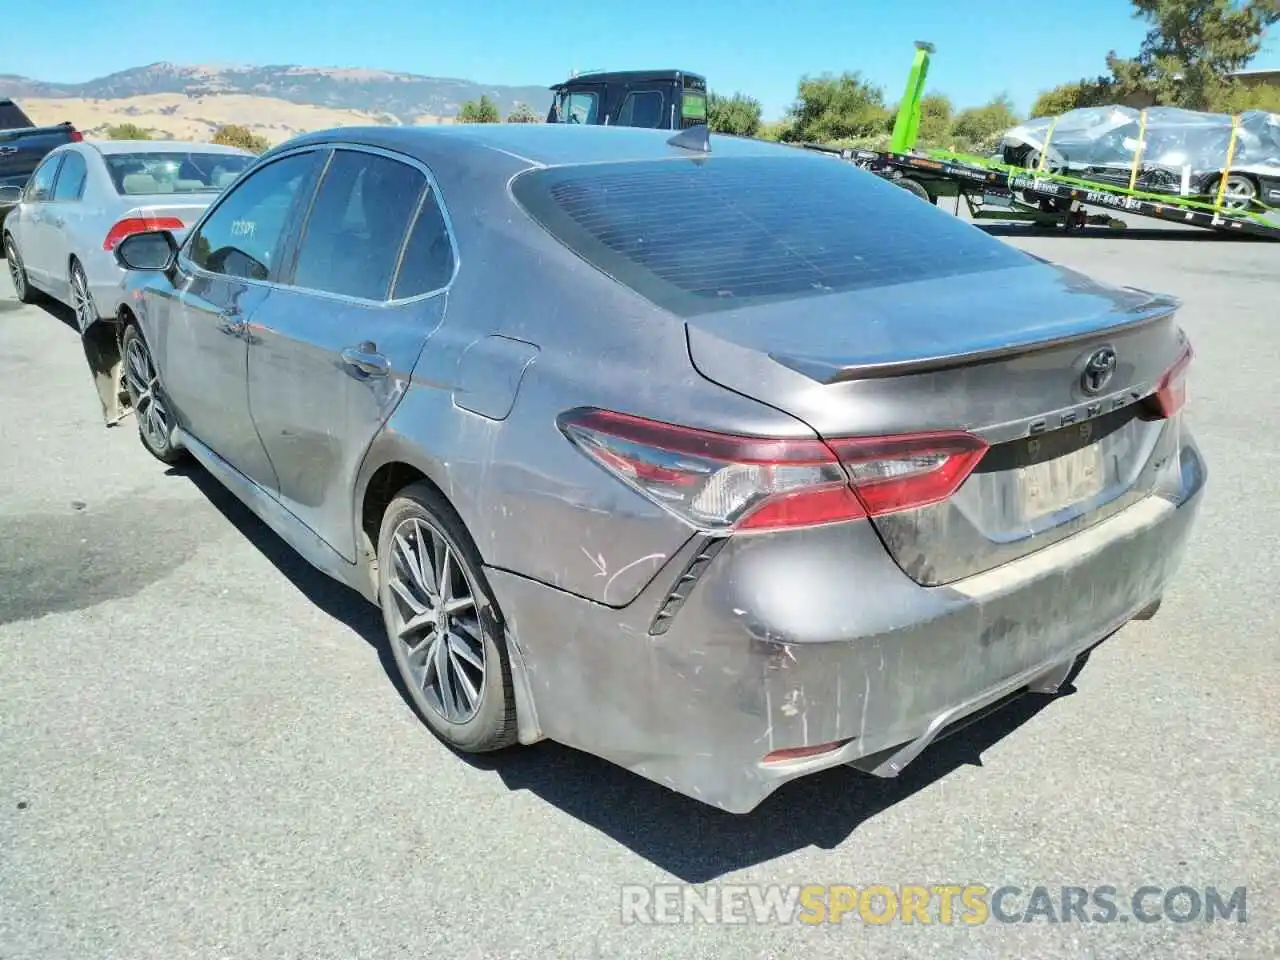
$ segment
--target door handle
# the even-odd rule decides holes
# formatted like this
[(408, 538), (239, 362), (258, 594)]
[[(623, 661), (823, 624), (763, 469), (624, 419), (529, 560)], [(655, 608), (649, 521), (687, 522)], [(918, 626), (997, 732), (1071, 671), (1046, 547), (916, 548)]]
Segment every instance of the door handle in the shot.
[(18, 147), (9, 146), (7, 147), (0, 147), (0, 156), (6, 156), (18, 153)]
[(390, 363), (388, 359), (378, 353), (376, 345), (368, 340), (355, 347), (349, 347), (341, 351), (342, 360), (349, 371), (363, 377), (384, 377), (390, 372)]

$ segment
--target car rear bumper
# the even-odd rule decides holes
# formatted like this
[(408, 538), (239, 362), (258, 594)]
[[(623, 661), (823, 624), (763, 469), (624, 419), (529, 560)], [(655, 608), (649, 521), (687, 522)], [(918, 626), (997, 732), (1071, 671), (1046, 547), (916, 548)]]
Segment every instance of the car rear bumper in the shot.
[[(869, 523), (859, 522), (776, 535), (734, 537), (716, 548), (700, 537), (689, 542), (626, 609), (612, 609), (500, 570), (489, 572), (525, 678), (520, 690), (522, 740), (539, 734), (600, 756), (689, 796), (736, 813), (748, 812), (786, 781), (838, 764), (852, 763), (879, 775), (894, 776), (948, 726), (1026, 688), (1051, 693), (1065, 679), (1075, 660), (1161, 596), (1180, 564), (1205, 481), (1205, 464), (1184, 427), (1182, 444), (1158, 495), (1150, 496), (1078, 534), (1021, 559), (947, 586), (919, 587), (893, 563)], [(845, 745), (810, 759), (763, 763), (773, 751), (841, 742)], [(675, 588), (686, 596), (664, 633), (651, 634), (651, 624)]]
[(114, 319), (117, 315), (124, 296), (123, 282), (125, 277), (125, 271), (113, 263), (106, 265), (95, 263), (86, 270), (90, 291), (99, 316), (104, 319)]

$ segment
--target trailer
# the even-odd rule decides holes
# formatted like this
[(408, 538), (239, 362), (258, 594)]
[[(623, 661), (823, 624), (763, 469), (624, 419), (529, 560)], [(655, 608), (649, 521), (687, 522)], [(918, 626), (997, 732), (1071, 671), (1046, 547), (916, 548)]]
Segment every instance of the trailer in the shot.
[(880, 151), (805, 143), (803, 147), (837, 155), (900, 186), (932, 204), (953, 197), (957, 215), (963, 202), (974, 220), (1022, 221), (1073, 231), (1095, 224), (1123, 230), (1127, 224), (1112, 213), (1091, 213), (1090, 207), (1260, 239), (1280, 240), (1280, 211), (1272, 215), (1224, 208), (1221, 190), (1213, 203), (1085, 180), (1063, 174), (1012, 166), (999, 161), (939, 149), (917, 150), (916, 145), (929, 60), (935, 49), (932, 44), (917, 41), (915, 58), (887, 151)]

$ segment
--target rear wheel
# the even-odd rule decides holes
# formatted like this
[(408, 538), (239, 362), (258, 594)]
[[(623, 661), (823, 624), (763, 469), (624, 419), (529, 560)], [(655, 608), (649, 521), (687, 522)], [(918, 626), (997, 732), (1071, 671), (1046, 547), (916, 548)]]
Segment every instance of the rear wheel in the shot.
[(16, 297), (21, 302), (30, 304), (36, 301), (37, 295), (29, 283), (23, 262), (11, 234), (6, 234), (4, 241), (5, 254)]
[(479, 554), (453, 510), (429, 484), (412, 484), (395, 497), (383, 515), (378, 546), (379, 596), (393, 656), (405, 686), (430, 729), (450, 746), (465, 752), (490, 752), (516, 742), (516, 710), (501, 617), (482, 569)]
[[(1252, 208), (1256, 200), (1258, 191), (1257, 186), (1250, 177), (1240, 174), (1230, 174), (1225, 178), (1226, 182), (1222, 202), (1223, 208), (1234, 211), (1246, 211)], [(1220, 176), (1213, 184), (1213, 194), (1216, 200), (1217, 193), (1222, 183)]]
[(179, 462), (186, 452), (174, 442), (172, 417), (159, 382), (149, 349), (138, 328), (131, 323), (125, 330), (121, 346), (124, 382), (137, 422), (140, 439), (145, 448), (160, 461), (169, 464)]
[(72, 304), (74, 310), (79, 331), (82, 335), (99, 319), (96, 307), (83, 268), (78, 261), (72, 260), (70, 270), (70, 285)]

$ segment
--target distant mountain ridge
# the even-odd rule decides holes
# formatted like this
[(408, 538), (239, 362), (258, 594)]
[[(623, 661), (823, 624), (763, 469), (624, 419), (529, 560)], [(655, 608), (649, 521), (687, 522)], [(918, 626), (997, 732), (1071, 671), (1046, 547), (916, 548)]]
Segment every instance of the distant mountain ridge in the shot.
[(432, 77), (384, 70), (273, 65), (264, 66), (209, 64), (185, 65), (159, 61), (81, 83), (48, 82), (0, 73), (0, 98), (69, 98), (110, 100), (155, 94), (180, 94), (195, 97), (235, 94), (274, 98), (294, 103), (390, 115), (407, 124), (422, 116), (455, 117), (463, 103), (487, 94), (504, 116), (522, 102), (538, 114), (545, 114), (552, 98), (547, 86), (558, 78), (550, 78), (541, 86), (512, 86), (488, 85), (461, 79)]

